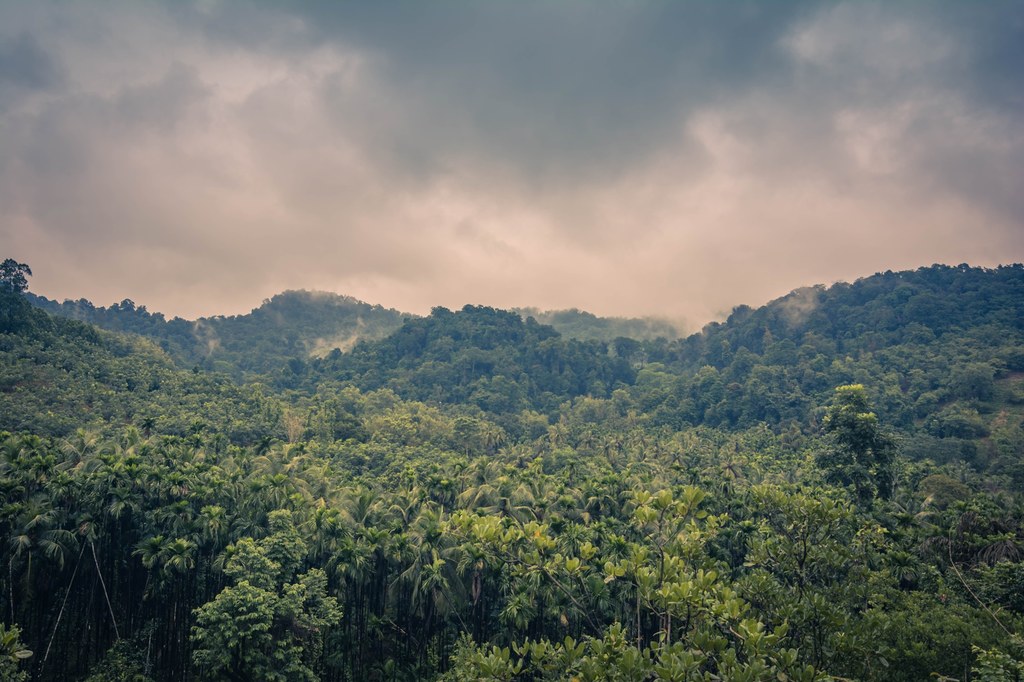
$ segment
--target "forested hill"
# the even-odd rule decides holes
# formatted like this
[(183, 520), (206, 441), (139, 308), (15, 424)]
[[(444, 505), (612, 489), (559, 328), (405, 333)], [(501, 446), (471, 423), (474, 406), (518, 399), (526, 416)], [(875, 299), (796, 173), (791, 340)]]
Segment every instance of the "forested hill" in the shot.
[[(915, 344), (930, 343), (946, 334), (987, 327), (990, 331), (1016, 333), (1024, 331), (1024, 266), (1018, 264), (992, 269), (936, 265), (912, 271), (887, 272), (830, 287), (818, 286), (799, 289), (758, 309), (742, 306), (736, 308), (724, 323), (713, 323), (681, 344), (681, 361), (690, 368), (708, 364), (722, 368), (743, 348), (755, 354), (785, 353), (790, 343), (799, 346), (825, 339), (835, 344), (826, 349), (841, 354), (869, 352), (904, 343)], [(1024, 364), (1023, 356), (1016, 361)]]
[(629, 338), (643, 340), (662, 338), (673, 340), (683, 336), (680, 325), (665, 318), (653, 317), (626, 318), (622, 317), (602, 317), (577, 309), (555, 310), (542, 311), (536, 308), (519, 308), (514, 310), (525, 318), (532, 317), (538, 322), (554, 327), (563, 336), (584, 340), (611, 341), (617, 338)]
[[(189, 320), (176, 317), (170, 319), (128, 299), (105, 307), (95, 305), (86, 299), (58, 301), (30, 293), (25, 294), (29, 302), (51, 314), (90, 323), (105, 330), (137, 334), (152, 340), (170, 355), (178, 365), (226, 372), (237, 380), (252, 380), (258, 376), (273, 383), (292, 383), (294, 371), (312, 358), (323, 357), (334, 349), (349, 350), (357, 341), (383, 338), (400, 327), (403, 321), (417, 316), (334, 293), (306, 291), (287, 291), (273, 297), (246, 315), (215, 316)], [(543, 311), (527, 308), (515, 310), (524, 320), (530, 317), (553, 327), (564, 337), (607, 342), (619, 337), (643, 339), (680, 337), (679, 329), (667, 321), (655, 318), (628, 318), (600, 317), (580, 310)]]
[(334, 352), (313, 367), (314, 376), (351, 382), (365, 390), (386, 387), (409, 399), (471, 404), (489, 412), (506, 413), (532, 409), (550, 413), (562, 402), (583, 395), (606, 398), (614, 388), (634, 383), (634, 371), (626, 359), (610, 354), (608, 343), (564, 338), (553, 328), (528, 318), (524, 321), (517, 313), (468, 305), (458, 312), (436, 307), (428, 317), (407, 320), (401, 328), (385, 339), (360, 343), (349, 353)]
[[(515, 312), (473, 306), (404, 320), (388, 335), (311, 359), (302, 341), (270, 357), (283, 364), (248, 383), (208, 368), (222, 362), (236, 377), (250, 371), (236, 364), (291, 326), (315, 328), (299, 314), (272, 320), (275, 303), (250, 316), (252, 340), (236, 325), (228, 353), (183, 369), (153, 340), (47, 314), (26, 301), (28, 267), (9, 259), (0, 264), (0, 525), (0, 680), (43, 682), (341, 681), (738, 680), (913, 682), (928, 679), (1016, 680), (1024, 670), (1024, 407), (1021, 266), (989, 270), (936, 267), (795, 292), (758, 310), (738, 308), (729, 319), (687, 339), (579, 341)], [(112, 316), (165, 330), (176, 325), (124, 304)]]
[(176, 436), (215, 435), (221, 447), (229, 442), (251, 443), (263, 438), (283, 434), (280, 404), (267, 398), (259, 386), (239, 386), (224, 374), (177, 369), (164, 352), (148, 340), (135, 335), (112, 333), (80, 321), (50, 315), (10, 297), (0, 295), (0, 305), (13, 307), (0, 318), (0, 430), (31, 433), (46, 437), (65, 437), (77, 431), (106, 432), (133, 424), (145, 433), (154, 432)]
[(363, 302), (354, 298), (326, 292), (287, 291), (275, 296), (246, 315), (206, 317), (191, 321), (176, 317), (168, 321), (162, 313), (153, 313), (129, 300), (106, 307), (98, 307), (84, 299), (61, 303), (29, 294), (30, 302), (52, 314), (87, 322), (108, 330), (134, 333), (152, 339), (180, 365), (226, 372), (237, 379), (276, 374), (291, 360), (323, 354), (334, 348), (348, 349), (360, 338), (381, 338), (400, 326), (406, 314)]
[[(708, 325), (701, 333), (675, 343), (654, 342), (634, 345), (631, 356), (646, 361), (633, 392), (640, 410), (657, 423), (679, 428), (697, 424), (743, 429), (765, 421), (775, 428), (813, 428), (834, 386), (858, 382), (870, 388), (877, 411), (885, 422), (912, 435), (907, 452), (944, 459), (996, 456), (987, 437), (998, 437), (1008, 425), (1016, 431), (1024, 395), (1024, 267), (1016, 265), (994, 269), (936, 266), (909, 272), (879, 274), (853, 282), (798, 290), (759, 309), (739, 306), (725, 322)], [(982, 444), (988, 455), (977, 453)]]
[(103, 326), (146, 335), (184, 367), (219, 371), (238, 380), (259, 380), (272, 390), (297, 390), (308, 397), (351, 384), (365, 391), (387, 388), (404, 398), (479, 410), (496, 416), (511, 433), (535, 432), (535, 414), (553, 420), (564, 402), (584, 397), (615, 400), (616, 411), (631, 410), (653, 426), (681, 429), (697, 425), (740, 430), (764, 423), (777, 431), (814, 432), (836, 385), (865, 384), (883, 422), (905, 434), (905, 451), (910, 455), (1013, 471), (1014, 480), (1024, 480), (1012, 457), (1024, 401), (1024, 267), (1017, 265), (992, 269), (940, 266), (878, 274), (849, 283), (800, 289), (757, 309), (739, 306), (728, 318), (684, 339), (576, 340), (519, 313), (472, 306), (454, 312), (440, 307), (421, 319), (340, 296), (293, 291), (280, 294), (246, 316), (168, 320), (128, 301), (101, 309), (83, 301), (58, 304), (35, 297), (35, 303)]

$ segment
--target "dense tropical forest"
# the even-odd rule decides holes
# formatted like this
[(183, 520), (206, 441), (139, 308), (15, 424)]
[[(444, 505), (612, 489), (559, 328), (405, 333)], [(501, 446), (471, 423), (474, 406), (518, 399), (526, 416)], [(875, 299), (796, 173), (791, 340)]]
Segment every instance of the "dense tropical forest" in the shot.
[(935, 266), (798, 290), (761, 308), (737, 307), (727, 319), (686, 337), (657, 321), (606, 320), (576, 311), (551, 316), (473, 306), (416, 317), (340, 296), (287, 292), (245, 316), (171, 321), (128, 300), (105, 309), (86, 301), (57, 303), (28, 293), (30, 267), (8, 258), (0, 268), (0, 643), (0, 680), (170, 681), (182, 680), (703, 680), (1018, 680), (1024, 671), (1024, 267)]

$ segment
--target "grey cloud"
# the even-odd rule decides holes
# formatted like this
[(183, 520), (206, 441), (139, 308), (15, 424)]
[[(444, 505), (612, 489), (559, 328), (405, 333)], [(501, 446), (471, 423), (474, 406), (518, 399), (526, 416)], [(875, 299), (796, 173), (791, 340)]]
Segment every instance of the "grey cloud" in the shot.
[(958, 40), (963, 59), (963, 68), (952, 75), (971, 100), (983, 102), (986, 106), (999, 108), (1002, 113), (1020, 118), (1024, 105), (1024, 16), (1024, 4), (1018, 0), (994, 0), (985, 3), (962, 2), (946, 2), (942, 4), (943, 24)]
[[(174, 155), (173, 138), (164, 137), (188, 115), (189, 109), (202, 101), (205, 92), (194, 71), (177, 63), (149, 84), (124, 86), (110, 96), (69, 92), (53, 97), (38, 109), (8, 117), (9, 135), (1, 142), (0, 196), (47, 226), (65, 244), (87, 246), (138, 236), (140, 230), (157, 243), (174, 235), (167, 224), (170, 215), (141, 215), (132, 192), (148, 174), (162, 171), (146, 165), (143, 157), (152, 155), (157, 166), (163, 155)], [(164, 178), (151, 177), (151, 189), (157, 191)]]
[(1020, 92), (1024, 93), (1020, 2), (903, 4), (860, 2), (531, 2), (336, 2), (110, 4), (83, 11), (59, 2), (0, 7), (13, 83), (0, 110), (0, 238), (29, 254), (41, 292), (109, 301), (127, 297), (170, 313), (235, 313), (284, 288), (329, 288), (408, 310), (469, 302), (684, 316), (698, 323), (741, 302), (757, 304), (802, 285), (941, 260), (986, 264), (1024, 257), (1024, 208), (1015, 185), (1024, 172)]
[[(622, 166), (656, 152), (689, 110), (720, 94), (771, 75), (784, 57), (775, 45), (793, 17), (803, 12), (803, 3), (746, 6), (723, 12), (713, 3), (331, 3), (291, 3), (278, 20), (281, 25), (304, 25), (307, 40), (330, 44), (341, 42), (368, 55), (378, 79), (376, 97), (352, 103), (335, 96), (339, 119), (374, 141), (375, 149), (406, 171), (418, 168), (428, 176), (457, 163), (499, 163), (518, 173), (520, 181), (537, 184), (598, 181), (620, 172)], [(222, 13), (189, 15), (212, 35), (248, 45), (266, 40), (266, 22), (261, 21), (249, 36)], [(308, 49), (308, 45), (295, 42), (293, 49)], [(384, 120), (390, 127), (375, 127)]]
[(189, 110), (208, 96), (208, 88), (203, 84), (195, 67), (175, 62), (163, 76), (154, 82), (126, 87), (118, 92), (112, 103), (118, 125), (147, 127), (159, 132), (168, 132), (186, 118)]
[(734, 19), (720, 31), (706, 22), (715, 14), (702, 5), (685, 12), (669, 6), (556, 3), (479, 3), (470, 12), (449, 4), (443, 12), (422, 8), (407, 22), (388, 22), (381, 11), (361, 6), (358, 17), (334, 16), (320, 22), (378, 56), (385, 82), (404, 95), (408, 111), (396, 138), (414, 156), (469, 157), (476, 162), (502, 164), (520, 173), (520, 180), (536, 185), (599, 182), (657, 151), (688, 111), (761, 72), (773, 56), (771, 26), (748, 37), (751, 26)]
[(0, 87), (11, 86), (33, 90), (41, 90), (53, 87), (62, 81), (62, 68), (40, 45), (36, 38), (28, 32), (22, 32), (15, 36), (0, 36)]
[[(995, 192), (1013, 213), (1017, 193), (993, 189), (1006, 185), (1022, 155), (1010, 133), (1019, 126), (1019, 111), (994, 126), (988, 111), (1019, 90), (1004, 87), (1024, 71), (1020, 54), (1019, 2), (966, 7), (961, 3), (938, 4), (931, 13), (924, 6), (871, 3), (823, 3), (749, 4), (725, 11), (711, 3), (641, 4), (546, 3), (457, 5), (405, 5), (404, 21), (396, 21), (387, 4), (306, 5), (307, 21), (321, 40), (340, 38), (367, 51), (378, 71), (375, 96), (351, 101), (327, 93), (340, 124), (356, 131), (393, 176), (429, 183), (439, 176), (463, 173), (516, 181), (525, 200), (608, 183), (672, 145), (682, 182), (706, 171), (707, 156), (698, 141), (673, 134), (696, 110), (717, 109), (725, 115), (763, 159), (759, 173), (830, 175), (838, 186), (878, 180), (852, 161), (835, 121), (848, 108), (875, 109), (876, 118), (900, 113), (894, 103), (914, 101), (924, 87), (962, 100), (972, 93), (993, 95), (994, 99), (971, 98), (965, 115), (980, 121), (986, 135), (1002, 136), (1010, 150), (1001, 162), (973, 148), (956, 153), (957, 137), (931, 134), (930, 129), (949, 127), (943, 111), (921, 111), (889, 142), (908, 179), (985, 201)], [(793, 44), (801, 30), (817, 30), (818, 53), (795, 59)], [(935, 164), (935, 158), (960, 156), (965, 152), (981, 155), (973, 164)], [(591, 221), (564, 225), (589, 237), (600, 231)], [(998, 69), (992, 69), (993, 54), (1003, 55)]]
[(61, 85), (65, 79), (61, 63), (42, 47), (34, 35), (25, 30), (15, 35), (5, 35), (0, 32), (0, 117), (10, 108), (25, 97), (44, 93)]

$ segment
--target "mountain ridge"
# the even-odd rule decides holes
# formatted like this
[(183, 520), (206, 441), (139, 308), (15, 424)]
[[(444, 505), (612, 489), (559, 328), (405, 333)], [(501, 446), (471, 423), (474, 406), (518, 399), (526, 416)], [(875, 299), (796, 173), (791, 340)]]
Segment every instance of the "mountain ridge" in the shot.
[[(402, 322), (419, 316), (363, 301), (348, 295), (318, 290), (288, 289), (267, 299), (247, 313), (205, 316), (191, 320), (179, 317), (167, 318), (163, 313), (153, 312), (129, 299), (106, 306), (97, 306), (87, 299), (66, 299), (61, 302), (28, 292), (27, 298), (31, 304), (52, 314), (93, 324), (110, 331), (134, 333), (152, 339), (181, 366), (196, 366), (228, 372), (238, 380), (251, 379), (260, 374), (273, 373), (295, 357), (305, 360), (324, 357), (334, 350), (349, 351), (358, 341), (383, 338), (400, 328)], [(542, 311), (535, 308), (511, 309), (523, 319), (534, 317), (538, 322), (551, 325), (562, 335), (580, 340), (609, 341), (619, 337), (651, 339), (661, 336), (671, 339), (680, 338), (680, 330), (667, 320), (651, 317), (636, 318), (604, 317), (576, 309)], [(265, 334), (269, 329), (275, 333), (255, 355), (248, 338)], [(240, 348), (244, 347), (251, 357), (241, 357)]]

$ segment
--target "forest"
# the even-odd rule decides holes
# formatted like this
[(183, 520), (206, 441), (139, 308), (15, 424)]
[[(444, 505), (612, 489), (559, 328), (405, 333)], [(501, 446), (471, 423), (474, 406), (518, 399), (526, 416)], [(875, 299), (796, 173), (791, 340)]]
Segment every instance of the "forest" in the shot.
[(425, 680), (921, 681), (1020, 681), (1024, 664), (1024, 267), (933, 266), (797, 290), (760, 308), (738, 305), (726, 319), (684, 336), (665, 322), (472, 306), (415, 316), (337, 295), (285, 292), (246, 315), (190, 321), (162, 316), (128, 300), (103, 309), (86, 300), (54, 302), (29, 292), (30, 266), (6, 259), (0, 276), (0, 680), (115, 682)]

